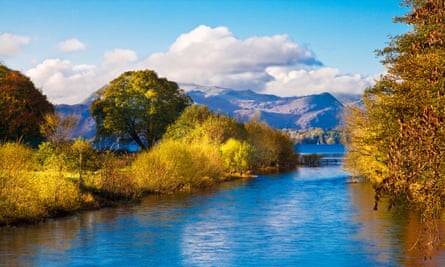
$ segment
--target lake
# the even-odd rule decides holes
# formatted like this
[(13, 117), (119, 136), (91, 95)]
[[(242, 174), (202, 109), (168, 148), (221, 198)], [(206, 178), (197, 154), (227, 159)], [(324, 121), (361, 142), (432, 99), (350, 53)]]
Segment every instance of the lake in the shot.
[(373, 192), (371, 187), (366, 183), (347, 184), (348, 173), (339, 166), (327, 166), (319, 168), (301, 168), (293, 172), (263, 176), (253, 179), (227, 182), (212, 188), (191, 194), (182, 193), (167, 195), (146, 197), (142, 203), (79, 213), (65, 218), (52, 219), (40, 224), (0, 229), (0, 266), (420, 266), (445, 266), (445, 251), (443, 247), (431, 252), (433, 256), (431, 260), (424, 261), (424, 252), (411, 248), (416, 239), (419, 225), (414, 217), (387, 211), (383, 208), (377, 212), (373, 210)]

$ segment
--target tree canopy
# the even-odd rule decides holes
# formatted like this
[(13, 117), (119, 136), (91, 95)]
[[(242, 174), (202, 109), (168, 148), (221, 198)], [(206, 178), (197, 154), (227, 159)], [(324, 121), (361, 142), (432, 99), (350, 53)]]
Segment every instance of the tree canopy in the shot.
[(378, 80), (373, 87), (366, 90), (363, 99), (363, 108), (356, 107), (350, 110), (347, 121), (348, 135), (350, 144), (347, 162), (349, 168), (374, 182), (376, 193), (376, 208), (381, 197), (388, 197), (390, 207), (397, 205), (411, 208), (419, 212), (423, 221), (427, 222), (439, 217), (445, 203), (445, 125), (445, 1), (429, 0), (408, 0), (404, 2), (412, 11), (394, 20), (411, 26), (411, 30), (403, 34), (392, 38), (388, 46), (377, 53), (384, 58), (382, 62), (387, 69), (387, 73)]
[(48, 101), (46, 96), (34, 86), (30, 79), (19, 72), (10, 69), (5, 66), (0, 64), (0, 140), (5, 141), (16, 141), (20, 139), (24, 142), (33, 144), (35, 145), (40, 142), (43, 138), (40, 132), (39, 126), (44, 120), (44, 115), (54, 113), (54, 106)]
[(97, 135), (105, 137), (115, 136), (127, 140), (133, 140), (143, 149), (145, 149), (153, 144), (162, 137), (168, 125), (174, 122), (185, 108), (190, 105), (192, 101), (183, 91), (179, 89), (177, 84), (164, 78), (159, 78), (155, 72), (150, 70), (144, 70), (142, 71), (133, 71), (125, 72), (115, 79), (99, 93), (100, 98), (93, 102), (91, 108), (91, 112), (96, 121)]

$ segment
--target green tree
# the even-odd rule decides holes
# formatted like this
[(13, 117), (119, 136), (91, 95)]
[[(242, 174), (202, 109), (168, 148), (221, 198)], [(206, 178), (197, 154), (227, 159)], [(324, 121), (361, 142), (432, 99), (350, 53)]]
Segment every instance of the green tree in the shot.
[[(199, 105), (195, 104), (186, 108), (179, 118), (177, 119), (175, 123), (170, 125), (167, 130), (163, 138), (177, 140), (186, 138), (191, 139), (193, 138), (191, 133), (198, 127), (200, 127), (206, 120), (215, 115), (206, 105)], [(187, 141), (193, 141), (192, 139)]]
[[(411, 11), (402, 17), (396, 18), (396, 22), (406, 23), (413, 30), (392, 38), (389, 46), (378, 52), (384, 58), (383, 62), (388, 72), (380, 78), (373, 87), (366, 90), (363, 99), (364, 109), (351, 116), (348, 123), (360, 127), (349, 129), (349, 136), (353, 150), (347, 156), (355, 158), (356, 164), (348, 165), (354, 170), (369, 178), (374, 182), (376, 191), (376, 209), (380, 197), (388, 196), (390, 207), (396, 205), (409, 207), (419, 212), (423, 222), (428, 223), (439, 217), (445, 203), (445, 151), (444, 147), (445, 141), (445, 104), (445, 2), (441, 0), (407, 0), (403, 2)], [(424, 228), (434, 230), (430, 226)]]
[(91, 112), (96, 121), (97, 135), (102, 136), (114, 136), (129, 140), (133, 140), (143, 149), (150, 147), (164, 134), (168, 125), (174, 122), (185, 108), (190, 105), (192, 101), (183, 91), (179, 89), (177, 84), (164, 78), (159, 78), (154, 71), (146, 70), (142, 71), (133, 71), (125, 72), (115, 79), (99, 93), (100, 98), (93, 102)]
[(190, 143), (198, 141), (211, 143), (217, 146), (225, 142), (230, 138), (245, 140), (247, 135), (244, 125), (235, 119), (221, 114), (214, 113), (206, 106), (192, 105), (184, 110), (184, 111), (175, 123), (169, 126), (164, 137), (166, 139), (181, 140)]
[(44, 115), (54, 113), (54, 107), (47, 99), (45, 95), (34, 86), (30, 79), (19, 72), (10, 69), (5, 66), (0, 64), (0, 140), (16, 141), (20, 139), (25, 142), (35, 145), (42, 141), (43, 137), (40, 132), (39, 126), (44, 120)]

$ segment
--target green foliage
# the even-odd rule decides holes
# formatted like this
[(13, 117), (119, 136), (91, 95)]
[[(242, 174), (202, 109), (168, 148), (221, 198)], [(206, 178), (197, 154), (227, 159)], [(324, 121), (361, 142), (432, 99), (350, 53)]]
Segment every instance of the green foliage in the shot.
[(444, 107), (445, 99), (445, 2), (429, 0), (409, 0), (404, 3), (411, 8), (411, 12), (395, 20), (412, 26), (412, 31), (393, 38), (387, 47), (378, 52), (384, 58), (383, 62), (387, 68), (387, 74), (381, 77), (372, 88), (367, 89), (363, 98), (364, 110), (354, 109), (348, 121), (351, 151), (348, 155), (350, 168), (365, 176), (375, 183), (376, 195), (376, 207), (380, 198), (386, 195), (389, 199), (390, 207), (394, 205), (407, 206), (418, 211), (424, 222), (430, 222), (439, 217), (445, 204), (445, 151), (443, 147), (445, 143), (445, 111)]
[(174, 122), (185, 108), (191, 104), (191, 100), (183, 91), (179, 89), (177, 84), (163, 78), (159, 78), (155, 72), (148, 70), (142, 71), (132, 71), (124, 73), (114, 80), (100, 92), (100, 98), (95, 101), (91, 107), (91, 112), (96, 121), (97, 136), (116, 136), (126, 140), (133, 140), (143, 149), (153, 145), (165, 132), (168, 125)]
[(10, 70), (0, 63), (0, 140), (7, 141), (16, 141), (20, 140), (25, 143), (36, 145), (44, 139), (40, 133), (39, 125), (44, 121), (44, 115), (54, 113), (54, 107), (40, 91), (36, 88), (29, 78), (17, 71)]
[(193, 141), (194, 136), (193, 136), (192, 132), (204, 122), (215, 115), (207, 106), (203, 105), (198, 105), (194, 104), (186, 108), (177, 120), (173, 124), (169, 125), (166, 132), (163, 137), (163, 139), (171, 139), (176, 140), (188, 138), (189, 142)]
[(92, 147), (91, 143), (80, 137), (72, 143), (60, 143), (57, 148), (52, 144), (48, 142), (44, 142), (40, 144), (35, 154), (35, 158), (40, 165), (42, 169), (48, 169), (59, 172), (70, 171), (78, 172), (79, 176), (83, 171), (96, 171), (99, 167), (99, 163), (97, 159), (98, 153), (94, 147)]
[(150, 150), (139, 155), (132, 165), (133, 173), (137, 180), (137, 184), (145, 191), (154, 192), (169, 192), (177, 190), (186, 190), (199, 187), (207, 186), (223, 179), (224, 175), (223, 165), (220, 159), (219, 152), (216, 147), (206, 144), (200, 144), (194, 143), (190, 144), (173, 140), (168, 140), (160, 143)]

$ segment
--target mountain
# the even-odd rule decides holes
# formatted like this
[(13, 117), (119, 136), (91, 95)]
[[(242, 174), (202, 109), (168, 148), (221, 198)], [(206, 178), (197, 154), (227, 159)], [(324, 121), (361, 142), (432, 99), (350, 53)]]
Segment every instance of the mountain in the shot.
[[(282, 129), (283, 128), (301, 130), (313, 128), (332, 129), (340, 125), (343, 106), (335, 97), (328, 93), (297, 97), (281, 97), (273, 95), (264, 94), (260, 94), (250, 90), (245, 90), (241, 91), (218, 87), (211, 87), (192, 84), (179, 84), (180, 88), (185, 90), (195, 103), (209, 106), (211, 110), (232, 116), (242, 121), (246, 121), (254, 117), (258, 118), (273, 127)], [(79, 125), (73, 132), (73, 137), (82, 136), (87, 139), (95, 136), (95, 121), (91, 116), (89, 110), (91, 103), (97, 98), (97, 94), (93, 94), (82, 103), (74, 105), (56, 105), (56, 111), (63, 116), (74, 115), (79, 118)]]
[(72, 131), (71, 137), (75, 138), (81, 136), (87, 139), (94, 138), (96, 130), (95, 127), (95, 120), (91, 116), (90, 111), (90, 107), (93, 101), (98, 97), (97, 93), (93, 93), (93, 94), (81, 103), (73, 105), (62, 104), (60, 105), (56, 105), (56, 112), (63, 118), (69, 115), (75, 115), (79, 120), (77, 127)]
[(244, 122), (254, 117), (258, 117), (263, 121), (267, 122), (270, 126), (277, 128), (286, 128), (300, 130), (314, 128), (333, 129), (340, 125), (343, 106), (335, 97), (328, 93), (297, 97), (281, 97), (273, 95), (260, 94), (250, 90), (239, 91), (217, 87), (209, 87), (197, 86), (189, 85), (183, 86), (195, 103), (208, 105), (214, 111), (229, 115), (237, 118)]

